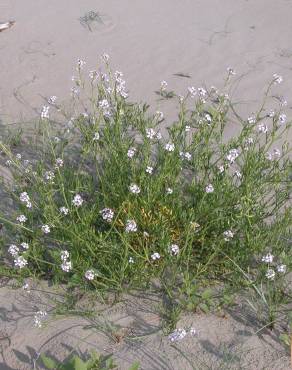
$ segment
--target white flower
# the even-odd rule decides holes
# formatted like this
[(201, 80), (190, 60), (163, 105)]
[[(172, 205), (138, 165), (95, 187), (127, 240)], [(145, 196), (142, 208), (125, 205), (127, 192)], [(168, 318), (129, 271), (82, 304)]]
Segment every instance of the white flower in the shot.
[(158, 131), (156, 134), (156, 139), (159, 140), (162, 138), (162, 134)]
[(77, 70), (79, 70), (83, 69), (83, 68), (86, 63), (84, 60), (78, 59), (77, 62)]
[(49, 111), (50, 107), (48, 106), (43, 106), (41, 113), (41, 119), (49, 119)]
[(166, 194), (170, 195), (173, 194), (173, 189), (168, 187), (167, 189), (166, 187)]
[(250, 146), (254, 143), (254, 139), (252, 137), (248, 137), (245, 141), (244, 143), (245, 145), (245, 149), (247, 150), (249, 149), (249, 145)]
[(102, 111), (104, 116), (109, 117), (111, 115), (110, 110), (110, 105), (107, 99), (104, 99), (99, 102), (99, 107)]
[(287, 106), (288, 103), (286, 99), (282, 96), (281, 98), (280, 96), (280, 106), (282, 107)]
[(48, 314), (44, 311), (38, 311), (34, 316), (34, 325), (35, 327), (40, 328), (42, 327), (42, 322), (47, 315)]
[(7, 160), (5, 163), (6, 166), (9, 167), (11, 166), (13, 162), (11, 160)]
[(14, 260), (14, 264), (15, 266), (20, 268), (20, 269), (26, 266), (28, 262), (27, 261), (23, 256), (19, 256)]
[(226, 157), (229, 162), (232, 163), (236, 160), (235, 159), (239, 156), (239, 150), (237, 149), (230, 149)]
[(63, 159), (59, 158), (57, 158), (55, 164), (55, 168), (58, 168), (63, 167), (64, 163)]
[(195, 336), (196, 334), (197, 333), (195, 328), (191, 327), (189, 330), (189, 332), (191, 336)]
[(231, 75), (236, 75), (236, 73), (233, 68), (229, 67), (227, 69), (228, 74)]
[(209, 122), (207, 123), (211, 123), (212, 119), (211, 115), (207, 113), (205, 115), (205, 119)]
[(196, 87), (190, 86), (192, 87), (188, 87), (188, 91), (190, 94), (192, 99), (193, 98), (196, 96), (197, 92), (195, 88)]
[(50, 233), (50, 229), (49, 225), (45, 224), (47, 225), (42, 225), (41, 229), (43, 233), (47, 234)]
[(64, 262), (68, 260), (70, 256), (69, 252), (67, 250), (63, 250), (62, 252), (61, 250), (60, 256), (62, 261)]
[(20, 194), (19, 199), (22, 203), (26, 203), (26, 207), (29, 208), (31, 208), (31, 204), (30, 199), (26, 191), (24, 191), (24, 192)]
[(109, 59), (110, 58), (108, 54), (104, 53), (104, 55), (103, 53), (101, 57), (102, 59), (105, 63), (108, 63)]
[(134, 263), (134, 261), (133, 257), (129, 257), (129, 258), (128, 262), (132, 264)]
[(180, 103), (184, 103), (183, 102), (185, 98), (183, 95), (178, 95), (179, 101)]
[(223, 232), (224, 240), (226, 241), (230, 241), (230, 238), (231, 240), (234, 236), (234, 234), (231, 230), (227, 230)]
[(189, 125), (186, 125), (185, 128), (185, 132), (189, 132), (191, 128)]
[(150, 139), (154, 139), (156, 135), (156, 133), (154, 129), (152, 128), (146, 128), (146, 137)]
[(116, 80), (118, 80), (123, 77), (123, 73), (119, 71), (115, 71), (114, 75)]
[(100, 138), (100, 136), (99, 132), (95, 132), (93, 137), (93, 141), (98, 141)]
[(279, 84), (283, 81), (283, 77), (277, 74), (273, 74), (273, 80), (274, 84)]
[(23, 290), (28, 292), (29, 293), (30, 293), (29, 284), (28, 283), (24, 283), (22, 287)]
[(54, 105), (57, 99), (57, 96), (52, 96), (48, 99), (48, 103)]
[(279, 149), (275, 148), (273, 151), (273, 154), (274, 158), (278, 158), (279, 159), (281, 155), (281, 151)]
[(182, 152), (182, 150), (179, 154), (182, 159), (185, 159), (189, 161), (191, 160), (192, 156), (189, 152)]
[(198, 93), (200, 97), (200, 98), (204, 98), (206, 96), (207, 92), (204, 88), (200, 87), (198, 89)]
[(175, 149), (175, 145), (173, 143), (169, 142), (165, 145), (165, 150), (167, 150), (169, 152), (173, 152)]
[(175, 244), (171, 244), (168, 248), (169, 253), (172, 255), (178, 255), (179, 251), (179, 246)]
[(73, 199), (72, 202), (73, 205), (77, 207), (79, 207), (83, 204), (83, 200), (81, 196), (78, 194), (76, 194)]
[(21, 160), (22, 156), (19, 152), (17, 155), (16, 153), (16, 159)]
[(69, 213), (69, 209), (64, 206), (63, 206), (59, 208), (60, 213), (65, 214), (63, 215), (67, 215)]
[(159, 121), (163, 120), (164, 117), (163, 112), (159, 111), (156, 111), (155, 116), (155, 118)]
[(22, 248), (27, 250), (28, 248), (29, 250), (29, 247), (28, 243), (24, 242), (23, 242), (20, 244)]
[(268, 255), (263, 256), (261, 261), (267, 263), (272, 263), (274, 258), (274, 256), (270, 253), (266, 254)]
[(279, 116), (279, 120), (280, 124), (285, 124), (287, 118), (286, 114), (282, 113), (284, 114), (280, 114)]
[(185, 159), (189, 161), (191, 160), (192, 156), (189, 152), (185, 152), (184, 155)]
[(187, 334), (186, 330), (182, 328), (178, 328), (180, 329), (175, 329), (173, 333), (171, 333), (168, 337), (171, 342), (176, 342), (182, 340)]
[(153, 172), (153, 167), (151, 166), (147, 166), (145, 171), (150, 174), (154, 173)]
[(135, 150), (137, 149), (133, 147), (129, 149), (127, 153), (128, 158), (133, 158), (137, 150)]
[(86, 279), (92, 281), (90, 280), (94, 280), (94, 279), (96, 275), (97, 274), (93, 271), (95, 270), (87, 270), (84, 275)]
[(127, 233), (132, 232), (136, 232), (137, 230), (137, 225), (135, 221), (133, 220), (127, 220), (125, 230)]
[(276, 267), (278, 272), (281, 273), (286, 273), (287, 269), (287, 266), (283, 264), (281, 264)]
[(268, 152), (265, 154), (266, 159), (271, 161), (273, 158), (273, 154)]
[(141, 190), (138, 185), (137, 185), (133, 183), (133, 185), (132, 183), (129, 187), (130, 192), (134, 194), (139, 194)]
[(275, 111), (274, 110), (270, 110), (269, 114), (268, 112), (268, 117), (273, 118), (275, 115)]
[(100, 213), (103, 219), (104, 220), (110, 223), (111, 222), (112, 222), (114, 215), (114, 213), (112, 209), (108, 208), (105, 208), (101, 210)]
[(247, 120), (249, 124), (254, 124), (256, 121), (256, 117), (253, 115), (249, 117), (248, 118)]
[(242, 175), (240, 171), (235, 171), (235, 175), (240, 179), (242, 178)]
[(22, 224), (23, 223), (27, 221), (27, 217), (26, 216), (22, 214), (23, 215), (19, 215), (16, 219), (18, 222)]
[(275, 276), (275, 271), (273, 269), (269, 268), (266, 273), (265, 275), (267, 279), (272, 280), (274, 280)]
[(155, 261), (156, 260), (160, 259), (161, 257), (159, 253), (157, 252), (156, 252), (151, 255), (151, 259)]
[(30, 201), (30, 199), (27, 193), (28, 192), (22, 192), (20, 195), (20, 200), (22, 203), (26, 203), (26, 202)]
[(268, 132), (268, 128), (266, 124), (261, 123), (261, 124), (258, 125), (258, 131), (261, 133), (266, 133)]
[(210, 193), (214, 192), (214, 188), (212, 184), (208, 184), (210, 185), (207, 185), (205, 189), (206, 193)]
[(224, 166), (223, 165), (219, 165), (218, 167), (219, 173), (223, 173), (225, 170)]
[(61, 269), (65, 272), (70, 272), (68, 271), (72, 270), (72, 265), (71, 261), (64, 261), (61, 265)]
[(166, 81), (162, 80), (164, 81), (161, 81), (160, 85), (160, 89), (163, 91), (165, 91), (168, 85)]
[(52, 181), (55, 177), (55, 176), (54, 172), (50, 171), (46, 171), (44, 175), (46, 181)]
[(13, 257), (14, 257), (18, 256), (19, 250), (19, 248), (15, 245), (13, 244), (9, 246), (8, 251)]
[(56, 136), (53, 138), (55, 143), (58, 143), (62, 140), (57, 136)]
[(78, 95), (80, 91), (77, 87), (72, 87), (71, 90), (71, 95), (74, 97)]

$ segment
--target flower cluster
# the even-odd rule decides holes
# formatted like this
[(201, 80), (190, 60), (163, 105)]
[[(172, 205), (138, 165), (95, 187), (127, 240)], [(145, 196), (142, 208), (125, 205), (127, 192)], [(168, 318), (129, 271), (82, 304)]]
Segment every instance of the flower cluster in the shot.
[(23, 214), (19, 215), (16, 219), (20, 224), (22, 224), (26, 222), (27, 221), (27, 217), (24, 215)]
[(192, 336), (196, 335), (196, 329), (192, 327), (187, 331), (186, 329), (182, 328), (175, 329), (168, 337), (171, 342), (176, 342), (180, 341), (185, 338), (188, 334)]
[(47, 315), (47, 312), (45, 311), (39, 311), (35, 314), (34, 319), (34, 326), (38, 328), (41, 328), (42, 326), (42, 324)]
[(41, 119), (49, 119), (49, 111), (50, 107), (48, 106), (43, 106), (41, 113)]
[(168, 248), (168, 250), (171, 255), (176, 255), (174, 256), (178, 255), (178, 254), (180, 250), (178, 245), (176, 244), (171, 244)]
[(20, 194), (20, 198), (19, 198), (22, 203), (25, 203), (27, 208), (31, 208), (32, 206), (32, 202), (31, 204), (30, 198), (27, 192), (23, 192)]
[(61, 269), (65, 272), (70, 272), (72, 269), (72, 262), (69, 260), (70, 256), (69, 252), (67, 250), (63, 250), (62, 252), (61, 250), (61, 261), (62, 259)]
[(111, 116), (111, 112), (110, 105), (107, 99), (104, 99), (99, 102), (99, 108), (100, 108), (102, 112), (105, 117), (109, 117)]
[(139, 186), (138, 185), (133, 183), (133, 185), (132, 183), (129, 187), (130, 192), (134, 194), (139, 194), (141, 190)]
[(77, 207), (78, 207), (82, 206), (83, 202), (83, 200), (80, 194), (76, 194), (73, 199), (72, 202), (73, 205)]
[(137, 230), (137, 225), (135, 221), (133, 220), (127, 220), (125, 228), (125, 231), (128, 233), (132, 232), (136, 232)]
[(111, 223), (113, 219), (114, 215), (114, 211), (112, 209), (108, 208), (105, 208), (101, 210), (100, 213), (103, 219), (104, 220), (109, 223)]
[(146, 131), (146, 137), (151, 140), (158, 139), (156, 140), (160, 140), (162, 136), (160, 132), (158, 131), (156, 131), (152, 128), (146, 128), (145, 133)]
[(274, 260), (275, 257), (270, 252), (268, 253), (262, 257), (261, 261), (264, 263), (268, 264), (268, 267), (266, 271), (265, 275), (268, 280), (274, 280), (276, 276), (276, 271), (281, 274), (282, 274), (286, 273), (287, 269), (287, 267), (286, 265), (281, 263), (273, 267), (273, 266), (270, 265), (273, 264)]
[(223, 232), (224, 239), (225, 241), (229, 241), (234, 237), (234, 233), (230, 230), (227, 230)]
[(86, 279), (90, 281), (94, 280), (95, 276), (97, 275), (95, 271), (91, 269), (89, 270), (87, 270), (84, 275)]

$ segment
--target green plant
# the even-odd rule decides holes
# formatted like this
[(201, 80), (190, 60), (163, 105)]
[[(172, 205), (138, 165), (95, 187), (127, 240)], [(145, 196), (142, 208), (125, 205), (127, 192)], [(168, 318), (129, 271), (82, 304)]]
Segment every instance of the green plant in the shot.
[[(84, 360), (77, 354), (72, 356), (68, 359), (61, 363), (50, 356), (43, 354), (42, 353), (40, 357), (44, 366), (48, 369), (61, 370), (104, 370), (117, 369), (117, 366), (115, 365), (111, 356), (98, 356), (95, 352), (91, 352), (89, 359)], [(139, 364), (135, 362), (128, 370), (139, 370)]]
[[(269, 85), (262, 104), (254, 116), (242, 119), (225, 91), (190, 87), (184, 97), (173, 94), (179, 105), (178, 118), (162, 136), (160, 129), (164, 118), (161, 112), (149, 113), (149, 106), (128, 102), (122, 72), (112, 72), (105, 55), (105, 70), (90, 71), (89, 83), (84, 77), (84, 62), (79, 59), (77, 67), (78, 75), (72, 90), (74, 115), (69, 114), (53, 99), (43, 108), (36, 138), (30, 142), (35, 156), (28, 163), (25, 158), (25, 146), (21, 157), (1, 141), (0, 148), (13, 176), (13, 185), (4, 189), (13, 202), (15, 211), (8, 217), (3, 209), (0, 218), (6, 228), (2, 254), (6, 265), (16, 267), (20, 277), (34, 275), (83, 290), (95, 290), (102, 294), (112, 291), (119, 292), (138, 287), (148, 288), (156, 278), (173, 303), (169, 321), (172, 327), (179, 311), (177, 300), (180, 293), (182, 305), (191, 309), (209, 310), (215, 299), (210, 289), (223, 283), (239, 290), (248, 286), (242, 271), (256, 271), (258, 266), (253, 262), (269, 250), (275, 255), (291, 259), (291, 250), (288, 241), (291, 225), (291, 172), (290, 147), (287, 138), (291, 125), (287, 120), (281, 104), (273, 114), (267, 112), (266, 107), (273, 85), (279, 79), (274, 77)], [(51, 120), (49, 114), (50, 109), (65, 117), (67, 124)], [(162, 82), (160, 96), (166, 96), (166, 83)], [(276, 298), (282, 301), (288, 295), (284, 292)], [(235, 135), (229, 135), (231, 125), (235, 126)], [(287, 263), (287, 272), (292, 267)]]

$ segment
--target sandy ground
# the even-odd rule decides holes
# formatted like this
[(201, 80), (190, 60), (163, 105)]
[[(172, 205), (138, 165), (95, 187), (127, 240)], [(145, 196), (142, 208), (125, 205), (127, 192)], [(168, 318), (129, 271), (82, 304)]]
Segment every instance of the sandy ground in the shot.
[[(180, 93), (185, 92), (188, 86), (214, 85), (221, 88), (227, 67), (231, 66), (237, 71), (236, 82), (232, 94), (243, 103), (242, 112), (247, 117), (255, 107), (273, 73), (278, 73), (284, 76), (284, 84), (274, 92), (284, 95), (290, 102), (292, 95), (292, 69), (291, 24), (292, 0), (158, 0), (121, 0), (70, 0), (70, 2), (63, 0), (0, 0), (0, 21), (15, 20), (15, 26), (0, 34), (0, 119), (5, 122), (18, 121), (20, 117), (24, 120), (39, 112), (45, 96), (56, 95), (62, 100), (68, 97), (72, 85), (71, 78), (77, 58), (85, 58), (89, 69), (95, 67), (99, 56), (104, 52), (110, 54), (114, 67), (124, 72), (130, 92), (130, 98), (154, 103), (157, 99), (154, 92), (159, 86), (161, 80), (168, 81), (170, 89)], [(90, 11), (94, 11), (100, 13), (103, 23), (92, 23), (91, 29), (83, 26), (79, 19)], [(177, 77), (176, 73), (187, 73), (191, 78)], [(175, 109), (163, 107), (164, 103), (159, 103), (162, 110)]]
[[(222, 86), (227, 67), (232, 66), (237, 72), (232, 93), (235, 99), (241, 101), (241, 113), (247, 118), (256, 107), (271, 76), (276, 72), (284, 77), (284, 83), (275, 89), (275, 94), (284, 95), (288, 101), (287, 114), (291, 116), (292, 80), (292, 29), (291, 25), (292, 1), (287, 0), (87, 0), (0, 0), (0, 21), (15, 20), (15, 25), (8, 30), (0, 33), (0, 124), (28, 120), (39, 113), (45, 97), (56, 95), (63, 102), (68, 98), (72, 84), (71, 77), (78, 57), (85, 59), (89, 69), (95, 68), (99, 56), (104, 52), (110, 54), (114, 68), (124, 72), (130, 92), (130, 99), (150, 102), (167, 113), (166, 117), (172, 117), (175, 106), (170, 102), (158, 102), (155, 93), (162, 79), (168, 81), (169, 89), (183, 94), (188, 86)], [(288, 357), (275, 334), (254, 335), (260, 326), (254, 317), (245, 310), (232, 311), (224, 318), (213, 315), (186, 315), (179, 326), (193, 325), (198, 331), (197, 337), (187, 338), (175, 349), (160, 333), (161, 320), (157, 313), (158, 297), (134, 299), (133, 297), (113, 308), (106, 307), (103, 314), (94, 319), (94, 326), (89, 330), (88, 325), (93, 325), (88, 319), (78, 317), (49, 320), (48, 326), (40, 330), (32, 328), (33, 315), (40, 306), (49, 309), (46, 294), (33, 292), (29, 295), (19, 290), (13, 290), (3, 287), (0, 291), (0, 350), (0, 369), (31, 369), (39, 351), (49, 351), (58, 358), (64, 358), (72, 348), (84, 351), (94, 347), (99, 352), (113, 353), (118, 360), (120, 369), (126, 369), (134, 359), (140, 360), (143, 369), (173, 369), (177, 370), (200, 369), (262, 369), (277, 370), (290, 368)], [(134, 332), (134, 337), (143, 336), (134, 340), (128, 332), (120, 343), (101, 333), (100, 327), (108, 322)], [(80, 20), (89, 10), (101, 13), (102, 23), (95, 22), (88, 28)], [(191, 77), (177, 77), (176, 73), (184, 73)]]
[[(73, 351), (87, 352), (93, 349), (102, 354), (112, 354), (121, 370), (127, 370), (134, 361), (140, 361), (141, 369), (150, 370), (205, 370), (209, 369), (284, 370), (289, 369), (289, 356), (278, 339), (278, 331), (261, 330), (259, 334), (255, 334), (262, 326), (249, 308), (238, 306), (218, 315), (210, 314), (184, 314), (177, 325), (181, 328), (195, 327), (196, 331), (195, 337), (189, 335), (177, 343), (171, 343), (167, 337), (163, 335), (161, 311), (162, 298), (154, 294), (136, 294), (124, 297), (122, 301), (112, 306), (99, 304), (90, 305), (88, 300), (80, 301), (77, 307), (80, 312), (94, 307), (95, 315), (91, 317), (80, 317), (82, 315), (53, 317), (52, 313), (56, 305), (55, 298), (62, 302), (62, 292), (50, 288), (45, 284), (31, 285), (31, 292), (25, 292), (21, 289), (0, 288), (1, 305), (0, 310), (0, 370), (26, 370), (33, 369), (38, 365), (43, 368), (38, 358), (41, 351), (62, 360)], [(42, 328), (34, 328), (34, 316), (37, 310), (46, 310), (48, 315)]]

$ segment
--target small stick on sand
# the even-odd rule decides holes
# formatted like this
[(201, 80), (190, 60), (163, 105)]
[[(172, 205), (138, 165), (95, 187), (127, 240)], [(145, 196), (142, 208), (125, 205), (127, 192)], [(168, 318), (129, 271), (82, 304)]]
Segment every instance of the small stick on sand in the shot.
[(14, 25), (15, 21), (8, 21), (10, 22), (0, 23), (0, 32), (4, 31), (4, 30), (8, 29)]

